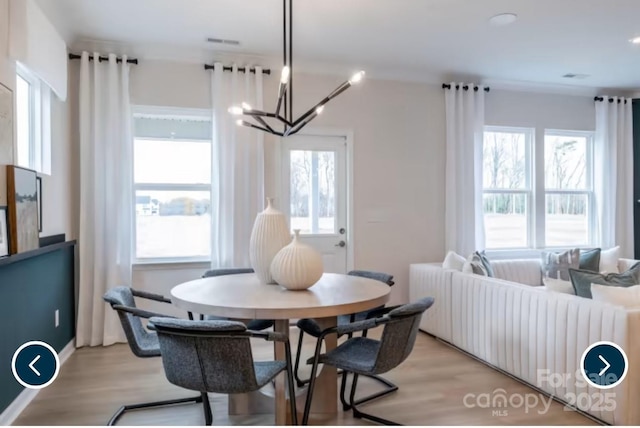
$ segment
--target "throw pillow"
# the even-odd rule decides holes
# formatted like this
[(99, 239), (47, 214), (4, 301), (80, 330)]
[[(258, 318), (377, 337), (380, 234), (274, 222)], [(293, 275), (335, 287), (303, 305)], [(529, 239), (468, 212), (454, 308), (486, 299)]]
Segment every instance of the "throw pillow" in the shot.
[(613, 287), (596, 284), (592, 284), (591, 289), (593, 300), (601, 301), (626, 308), (636, 308), (640, 307), (640, 285), (635, 285), (627, 287)]
[(475, 253), (479, 258), (485, 269), (487, 273), (487, 276), (491, 277), (495, 277), (494, 272), (490, 262), (486, 255), (485, 250), (484, 250), (480, 252), (476, 251)]
[(490, 276), (483, 262), (479, 252), (475, 251), (477, 252), (472, 253), (466, 261), (463, 267), (462, 273), (474, 274), (484, 276)]
[(579, 269), (583, 270), (587, 270), (596, 272), (600, 272), (599, 266), (600, 268), (601, 249), (599, 248), (589, 250), (581, 250), (579, 260)]
[(618, 262), (620, 255), (620, 247), (616, 245), (616, 247), (606, 250), (601, 251), (600, 259), (599, 272), (604, 273), (619, 273)]
[(570, 280), (568, 269), (579, 269), (580, 249), (572, 249), (561, 253), (545, 252), (542, 253), (542, 266), (543, 277), (559, 279), (566, 281)]
[(445, 269), (451, 269), (459, 271), (462, 271), (466, 260), (463, 256), (459, 255), (453, 251), (449, 251), (446, 256), (443, 263), (442, 267)]
[(546, 290), (561, 293), (575, 295), (575, 292), (572, 283), (569, 281), (564, 281), (559, 279), (549, 278), (543, 278), (543, 282), (545, 286)]
[(569, 269), (570, 278), (577, 296), (588, 298), (592, 298), (591, 288), (591, 284), (596, 284), (608, 286), (627, 287), (640, 284), (640, 261), (624, 273), (615, 273), (603, 274), (594, 272), (575, 269)]

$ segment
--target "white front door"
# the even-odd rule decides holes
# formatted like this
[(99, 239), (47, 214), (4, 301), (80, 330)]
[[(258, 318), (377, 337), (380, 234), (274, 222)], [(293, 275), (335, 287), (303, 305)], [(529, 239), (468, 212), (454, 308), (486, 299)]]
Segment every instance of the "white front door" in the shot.
[(349, 244), (347, 240), (347, 203), (348, 199), (346, 145), (346, 138), (329, 136), (293, 136), (282, 140), (282, 186), (283, 203), (281, 209), (288, 217), (291, 230), (300, 229), (300, 235), (305, 243), (309, 244), (323, 254), (324, 272), (347, 273), (347, 249)]

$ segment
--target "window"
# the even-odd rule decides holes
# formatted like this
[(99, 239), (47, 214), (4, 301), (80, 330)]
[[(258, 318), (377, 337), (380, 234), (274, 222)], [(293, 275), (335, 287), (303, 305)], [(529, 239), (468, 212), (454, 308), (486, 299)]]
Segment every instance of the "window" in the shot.
[(173, 110), (169, 113), (153, 114), (136, 112), (134, 116), (135, 131), (134, 150), (135, 254), (137, 262), (171, 262), (208, 260), (210, 252), (211, 149), (211, 122), (206, 112), (178, 110)]
[(487, 249), (514, 249), (587, 246), (593, 244), (593, 203), (592, 132), (546, 130), (538, 145), (534, 145), (535, 134), (533, 129), (498, 127), (485, 127), (483, 148), (483, 207), (486, 245)]
[(51, 94), (49, 87), (25, 68), (17, 63), (16, 84), (16, 114), (17, 142), (16, 163), (20, 166), (38, 171), (47, 174), (51, 174), (50, 151), (51, 129), (50, 116)]
[(593, 194), (592, 189), (592, 166), (591, 155), (592, 151), (591, 134), (587, 133), (560, 131), (546, 131), (544, 143), (545, 160), (544, 164), (545, 184), (545, 243), (547, 247), (562, 246), (585, 246), (591, 244)]
[(529, 129), (503, 128), (486, 128), (484, 136), (483, 153), (483, 205), (486, 241), (486, 247), (492, 249), (519, 248), (525, 248), (530, 246), (531, 204), (532, 198), (531, 161), (531, 152), (533, 131)]

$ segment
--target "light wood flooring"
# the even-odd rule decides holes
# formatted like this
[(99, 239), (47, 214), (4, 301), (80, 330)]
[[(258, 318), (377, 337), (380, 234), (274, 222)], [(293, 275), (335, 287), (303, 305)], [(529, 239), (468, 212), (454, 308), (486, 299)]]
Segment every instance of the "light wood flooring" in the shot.
[[(467, 408), (462, 400), (467, 393), (491, 393), (500, 387), (510, 394), (538, 394), (531, 389), (423, 333), (419, 333), (413, 353), (403, 364), (384, 376), (399, 385), (399, 390), (388, 396), (362, 406), (362, 410), (408, 425), (594, 425), (592, 421), (576, 412), (565, 410), (561, 404), (553, 402), (546, 413), (542, 414), (543, 405), (527, 412), (522, 408), (506, 408), (507, 416), (496, 416), (487, 408)], [(140, 359), (133, 356), (127, 345), (115, 345), (109, 347), (83, 348), (75, 351), (62, 368), (56, 381), (41, 392), (16, 421), (15, 425), (104, 425), (120, 405), (198, 395), (169, 384), (164, 377), (160, 358)], [(203, 425), (204, 421), (201, 404), (187, 404), (158, 409), (129, 412), (120, 419), (120, 425)], [(215, 425), (273, 425), (274, 415), (228, 416), (226, 395), (210, 394)], [(341, 412), (334, 418), (324, 422), (328, 425), (366, 425), (370, 422), (353, 418), (350, 412)], [(254, 348), (255, 358), (269, 359), (272, 355), (272, 344), (256, 342)], [(370, 380), (362, 379), (357, 390), (363, 395), (375, 391), (378, 385)], [(310, 356), (312, 352), (313, 339), (306, 340), (303, 354)], [(297, 342), (297, 333), (292, 330), (292, 348)]]

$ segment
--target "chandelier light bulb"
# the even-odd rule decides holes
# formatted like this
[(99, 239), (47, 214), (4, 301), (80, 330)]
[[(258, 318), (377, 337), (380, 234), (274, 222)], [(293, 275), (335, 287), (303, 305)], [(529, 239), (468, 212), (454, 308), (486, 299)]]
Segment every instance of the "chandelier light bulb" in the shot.
[(239, 115), (243, 114), (243, 110), (241, 107), (235, 106), (231, 106), (233, 107), (229, 107), (228, 112), (232, 114), (233, 115)]
[(317, 107), (315, 111), (318, 115), (322, 113), (324, 109), (324, 105)]
[(281, 82), (283, 84), (287, 84), (289, 80), (290, 74), (290, 68), (289, 66), (285, 66), (282, 70), (280, 83)]
[(249, 103), (243, 102), (242, 105), (242, 109), (246, 111), (251, 111), (252, 109), (251, 105), (247, 104)]
[(360, 71), (356, 73), (349, 79), (349, 83), (352, 84), (356, 84), (360, 82), (364, 77), (365, 73), (364, 71)]
[(239, 119), (236, 121), (236, 125), (241, 126), (243, 125), (243, 120)]

